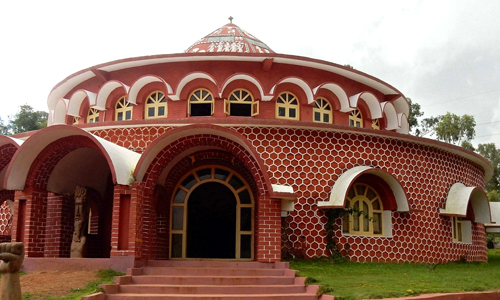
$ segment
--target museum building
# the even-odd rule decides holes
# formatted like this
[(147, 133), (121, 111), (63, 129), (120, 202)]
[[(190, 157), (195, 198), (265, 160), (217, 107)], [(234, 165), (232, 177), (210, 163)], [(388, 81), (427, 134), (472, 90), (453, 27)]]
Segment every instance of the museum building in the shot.
[[(211, 259), (274, 262), (286, 257), (310, 258), (331, 255), (330, 243), (344, 256), (353, 261), (418, 262), (443, 262), (465, 258), (472, 261), (486, 261), (486, 230), (499, 231), (500, 214), (491, 208), (484, 191), (485, 182), (491, 178), (493, 170), (488, 161), (475, 153), (453, 145), (409, 135), (408, 117), (409, 105), (404, 95), (388, 83), (350, 67), (311, 58), (275, 53), (266, 44), (231, 22), (200, 39), (183, 53), (123, 59), (91, 67), (70, 75), (55, 86), (48, 97), (49, 120), (47, 128), (10, 137), (0, 135), (0, 241), (24, 242), (27, 258), (70, 258), (75, 231), (75, 212), (82, 204), (74, 199), (77, 188), (85, 188), (88, 210), (83, 210), (83, 235), (87, 239), (83, 257), (126, 261), (131, 266), (137, 261), (152, 259), (176, 260)], [(332, 210), (351, 213), (329, 214)]]

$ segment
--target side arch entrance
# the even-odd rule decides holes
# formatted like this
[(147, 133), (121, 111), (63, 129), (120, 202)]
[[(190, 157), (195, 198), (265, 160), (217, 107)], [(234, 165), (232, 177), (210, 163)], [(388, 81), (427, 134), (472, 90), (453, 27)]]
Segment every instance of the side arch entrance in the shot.
[(254, 199), (249, 185), (238, 173), (226, 167), (213, 165), (196, 168), (189, 172), (181, 178), (176, 187), (171, 200), (170, 245), (170, 259), (189, 259), (193, 258), (212, 259), (253, 259), (254, 219)]

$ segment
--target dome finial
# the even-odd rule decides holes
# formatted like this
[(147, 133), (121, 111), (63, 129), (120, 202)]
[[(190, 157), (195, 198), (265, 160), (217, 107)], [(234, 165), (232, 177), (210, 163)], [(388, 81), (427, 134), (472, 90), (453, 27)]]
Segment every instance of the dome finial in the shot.
[(232, 24), (233, 17), (231, 16), (228, 18), (231, 24)]

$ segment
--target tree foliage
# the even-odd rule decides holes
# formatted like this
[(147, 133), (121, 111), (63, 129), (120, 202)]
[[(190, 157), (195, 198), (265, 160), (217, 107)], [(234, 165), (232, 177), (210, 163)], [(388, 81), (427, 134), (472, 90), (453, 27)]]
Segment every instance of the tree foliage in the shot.
[(25, 104), (20, 106), (20, 110), (13, 118), (9, 117), (9, 123), (7, 126), (9, 133), (15, 134), (44, 128), (47, 124), (48, 113), (43, 111), (36, 111), (29, 105)]
[(494, 168), (493, 172), (493, 176), (491, 180), (487, 183), (486, 188), (487, 192), (492, 192), (494, 189), (497, 193), (497, 199), (498, 197), (498, 191), (500, 191), (500, 149), (497, 149), (495, 143), (489, 143), (485, 144), (479, 144), (476, 151), (490, 161)]
[(415, 135), (420, 136), (421, 132), (420, 131), (418, 118), (423, 116), (424, 114), (421, 110), (421, 105), (417, 103), (412, 103), (414, 102), (410, 99), (412, 98), (407, 98), (407, 100), (409, 104), (409, 115), (407, 120), (408, 120), (409, 129), (410, 133), (414, 128), (415, 130)]
[(471, 141), (475, 136), (475, 129), (476, 123), (473, 116), (467, 114), (460, 116), (448, 112), (448, 113), (443, 116), (441, 116), (440, 120), (435, 129), (435, 132), (438, 139), (451, 144), (460, 145), (465, 141)]
[(0, 117), (0, 133), (1, 135), (5, 135), (9, 134), (9, 130), (7, 125), (4, 124), (2, 119)]

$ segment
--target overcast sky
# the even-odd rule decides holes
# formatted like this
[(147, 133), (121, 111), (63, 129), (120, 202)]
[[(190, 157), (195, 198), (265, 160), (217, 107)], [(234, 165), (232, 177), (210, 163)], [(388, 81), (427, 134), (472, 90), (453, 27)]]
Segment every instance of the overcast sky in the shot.
[(465, 1), (459, 0), (405, 1), (206, 1), (124, 1), (19, 1), (5, 0), (0, 3), (0, 85), (1, 95), (0, 117), (5, 121), (17, 111), (19, 106), (26, 103), (38, 110), (47, 110), (46, 100), (51, 89), (64, 78), (82, 69), (113, 60), (132, 57), (183, 52), (198, 39), (227, 23), (229, 15), (234, 17), (234, 23), (260, 39), (276, 52), (315, 58), (341, 64), (349, 64), (394, 86), (405, 95), (421, 105), (426, 117), (448, 113), (474, 115), (477, 124), (474, 144), (492, 142), (500, 144), (500, 0)]

